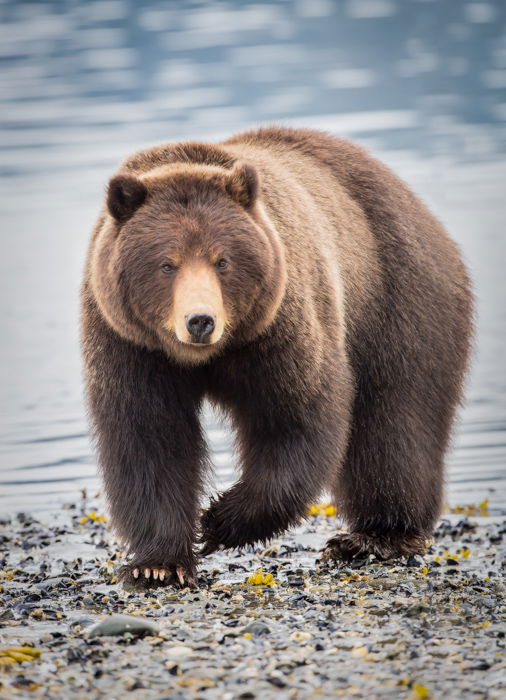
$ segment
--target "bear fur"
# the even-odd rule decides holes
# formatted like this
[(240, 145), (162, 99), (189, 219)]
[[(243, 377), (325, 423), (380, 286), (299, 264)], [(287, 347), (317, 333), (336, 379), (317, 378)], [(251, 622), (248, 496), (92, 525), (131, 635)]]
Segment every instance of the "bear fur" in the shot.
[[(469, 279), (458, 249), (421, 201), (389, 169), (354, 144), (314, 130), (269, 127), (243, 133), (215, 145), (196, 143), (164, 144), (138, 152), (126, 160), (108, 186), (107, 201), (92, 235), (82, 290), (82, 343), (88, 404), (112, 523), (131, 555), (123, 576), (145, 576), (147, 586), (170, 582), (195, 583), (198, 541), (204, 554), (270, 539), (299, 521), (324, 489), (330, 489), (350, 528), (327, 542), (326, 559), (345, 560), (371, 553), (382, 559), (423, 552), (441, 508), (445, 455), (466, 372), (472, 333), (472, 298)], [(241, 473), (237, 483), (220, 495), (200, 517), (200, 505), (209, 464), (199, 414), (205, 397), (230, 416), (235, 427)], [(195, 308), (197, 321), (208, 319), (214, 329), (210, 337), (188, 335)]]

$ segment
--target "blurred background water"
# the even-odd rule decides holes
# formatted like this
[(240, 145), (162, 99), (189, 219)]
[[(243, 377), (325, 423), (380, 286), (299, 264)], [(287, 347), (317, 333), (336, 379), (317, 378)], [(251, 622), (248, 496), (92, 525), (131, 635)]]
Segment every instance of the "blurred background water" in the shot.
[[(78, 337), (78, 292), (88, 237), (109, 177), (126, 154), (155, 142), (186, 139), (211, 141), (256, 124), (277, 122), (315, 127), (358, 140), (395, 169), (431, 207), (459, 243), (473, 274), (478, 300), (478, 341), (467, 397), (448, 462), (448, 498), (451, 505), (477, 503), (489, 497), (491, 513), (506, 512), (506, 381), (504, 349), (506, 339), (505, 282), (506, 244), (506, 3), (500, 0), (280, 0), (276, 2), (127, 0), (22, 2), (0, 1), (1, 36), (0, 41), (0, 202), (2, 214), (0, 245), (1, 340), (0, 515), (21, 510), (53, 510), (78, 495), (80, 488), (98, 489), (99, 483), (84, 415)], [(205, 420), (220, 484), (234, 478), (230, 430), (207, 411)]]

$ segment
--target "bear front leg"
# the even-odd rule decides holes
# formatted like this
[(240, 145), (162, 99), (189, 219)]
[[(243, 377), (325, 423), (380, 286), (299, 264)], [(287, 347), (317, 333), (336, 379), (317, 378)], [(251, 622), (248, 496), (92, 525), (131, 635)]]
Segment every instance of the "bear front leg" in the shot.
[(121, 579), (144, 586), (156, 586), (174, 583), (180, 585), (196, 585), (196, 559), (194, 547), (202, 481), (202, 472), (206, 457), (205, 445), (197, 415), (200, 399), (197, 388), (200, 384), (185, 371), (174, 367), (161, 352), (151, 352), (121, 339), (96, 314), (89, 320), (94, 308), (86, 310), (83, 342), (87, 396), (112, 526), (121, 540), (125, 541), (130, 560), (120, 573)]
[(328, 376), (333, 383), (332, 396), (325, 387), (318, 386), (314, 396), (277, 395), (272, 390), (265, 404), (260, 393), (254, 402), (248, 401), (248, 408), (239, 407), (236, 413), (242, 472), (240, 480), (211, 504), (201, 520), (203, 548), (200, 555), (205, 556), (220, 548), (233, 548), (264, 541), (280, 534), (307, 515), (308, 507), (337, 476), (346, 448), (349, 416), (350, 386), (343, 373), (339, 376)]

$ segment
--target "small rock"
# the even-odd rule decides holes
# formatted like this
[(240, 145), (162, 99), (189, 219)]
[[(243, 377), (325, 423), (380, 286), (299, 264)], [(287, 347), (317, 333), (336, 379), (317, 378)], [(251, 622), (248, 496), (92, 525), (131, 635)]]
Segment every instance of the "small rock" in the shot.
[(242, 633), (244, 634), (248, 633), (253, 635), (258, 636), (269, 634), (271, 630), (268, 625), (263, 622), (259, 621), (255, 621), (248, 624), (243, 628)]
[(483, 596), (480, 601), (482, 605), (490, 609), (496, 608), (497, 604), (497, 599), (492, 596)]
[(10, 609), (6, 609), (0, 612), (0, 625), (2, 621), (7, 621), (14, 620), (15, 616), (12, 610)]
[(157, 635), (159, 631), (159, 627), (150, 620), (141, 617), (118, 614), (114, 614), (106, 617), (90, 629), (88, 635), (89, 637), (106, 636), (114, 636), (129, 633), (134, 636), (141, 636), (145, 634)]
[(179, 658), (192, 655), (193, 653), (193, 648), (186, 646), (180, 645), (178, 646), (174, 646), (167, 649), (166, 652), (171, 658)]
[(308, 640), (312, 638), (312, 634), (307, 632), (298, 631), (294, 631), (290, 636), (290, 639), (296, 642), (299, 642)]
[(429, 613), (429, 608), (422, 604), (414, 604), (408, 608), (406, 612), (406, 616), (411, 617), (419, 617), (423, 614)]
[(73, 580), (69, 577), (65, 576), (57, 576), (53, 577), (49, 577), (40, 582), (35, 584), (35, 587), (41, 591), (45, 591), (54, 588), (70, 584)]
[(412, 556), (407, 559), (406, 564), (407, 567), (419, 567), (422, 565), (423, 561), (420, 557), (416, 556)]

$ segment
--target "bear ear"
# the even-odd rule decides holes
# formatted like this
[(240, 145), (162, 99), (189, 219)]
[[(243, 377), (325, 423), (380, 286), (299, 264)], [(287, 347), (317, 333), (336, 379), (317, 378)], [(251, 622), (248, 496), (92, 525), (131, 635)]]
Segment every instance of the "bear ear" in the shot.
[(109, 183), (107, 193), (107, 204), (110, 214), (120, 223), (126, 222), (144, 202), (147, 196), (147, 189), (143, 182), (134, 176), (127, 174), (121, 174), (112, 178)]
[(232, 198), (246, 209), (250, 209), (254, 204), (259, 193), (260, 182), (258, 173), (255, 167), (249, 163), (237, 162), (234, 166), (226, 182), (226, 189), (228, 193)]

